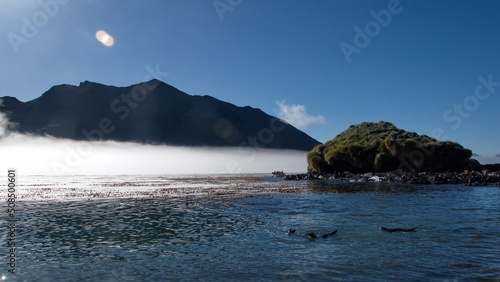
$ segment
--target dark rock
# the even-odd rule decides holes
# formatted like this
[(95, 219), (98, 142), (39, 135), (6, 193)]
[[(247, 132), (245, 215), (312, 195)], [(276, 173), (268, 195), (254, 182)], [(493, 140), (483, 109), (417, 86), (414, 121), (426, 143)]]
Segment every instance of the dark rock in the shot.
[(492, 171), (498, 171), (496, 172), (500, 171), (500, 163), (495, 163), (497, 164), (489, 164), (481, 165), (482, 169)]
[(409, 182), (407, 183), (412, 184), (431, 184), (431, 183), (427, 177), (428, 176), (424, 173), (425, 174), (413, 174)]
[(385, 182), (426, 185), (430, 184), (441, 185), (447, 184), (451, 185), (462, 184), (468, 186), (477, 186), (500, 185), (500, 172), (472, 172), (423, 172), (419, 173), (415, 172), (396, 172), (374, 173), (372, 177), (368, 177), (368, 174), (355, 174), (344, 172), (337, 172), (330, 174), (307, 174), (287, 175), (284, 180), (311, 180), (320, 179), (325, 180), (332, 179), (344, 182), (370, 182), (375, 181), (374, 177), (377, 177), (377, 181)]

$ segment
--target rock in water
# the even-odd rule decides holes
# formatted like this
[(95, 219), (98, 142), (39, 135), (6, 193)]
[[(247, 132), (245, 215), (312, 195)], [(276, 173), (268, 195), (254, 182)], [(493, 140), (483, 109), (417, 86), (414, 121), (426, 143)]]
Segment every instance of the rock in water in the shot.
[(320, 235), (319, 236), (314, 233), (308, 233), (306, 234), (309, 238), (314, 239), (319, 238), (317, 237), (322, 238), (327, 238), (337, 233), (338, 231), (339, 230), (335, 230), (331, 232), (326, 234)]
[(392, 228), (380, 227), (379, 229), (383, 231), (390, 232), (412, 232), (416, 231), (416, 228), (405, 229), (401, 228)]

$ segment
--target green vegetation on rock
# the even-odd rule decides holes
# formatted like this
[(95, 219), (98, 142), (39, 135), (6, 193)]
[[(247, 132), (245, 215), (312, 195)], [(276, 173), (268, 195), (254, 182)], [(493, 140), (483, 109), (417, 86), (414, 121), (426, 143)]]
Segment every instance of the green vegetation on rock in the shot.
[(460, 144), (448, 141), (440, 141), (425, 135), (419, 135), (413, 132), (408, 132), (400, 129), (388, 122), (382, 121), (378, 123), (365, 122), (358, 125), (354, 125), (326, 143), (315, 146), (307, 155), (308, 170), (320, 173), (329, 173), (339, 171), (349, 171), (354, 173), (363, 172), (377, 172), (403, 170), (410, 171), (453, 171), (474, 170), (479, 168), (479, 164), (475, 159), (470, 159), (472, 152), (468, 149), (463, 148)]

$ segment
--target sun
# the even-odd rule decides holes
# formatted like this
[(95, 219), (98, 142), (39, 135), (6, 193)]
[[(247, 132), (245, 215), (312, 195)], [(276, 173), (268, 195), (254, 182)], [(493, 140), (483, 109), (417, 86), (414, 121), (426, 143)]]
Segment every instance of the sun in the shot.
[(104, 45), (104, 46), (109, 47), (113, 46), (114, 44), (114, 38), (105, 31), (104, 30), (100, 30), (96, 32), (96, 39)]

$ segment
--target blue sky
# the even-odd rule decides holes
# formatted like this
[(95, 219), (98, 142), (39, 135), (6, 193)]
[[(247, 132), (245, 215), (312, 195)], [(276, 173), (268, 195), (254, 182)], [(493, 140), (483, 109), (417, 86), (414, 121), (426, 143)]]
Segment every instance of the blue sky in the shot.
[[(151, 70), (159, 71), (162, 80), (192, 95), (209, 95), (240, 106), (248, 105), (287, 119), (313, 137), (322, 142), (328, 141), (351, 125), (367, 121), (388, 121), (403, 129), (458, 142), (491, 161), (500, 151), (500, 21), (498, 17), (500, 1), (436, 1), (384, 0), (380, 1), (280, 0), (80, 0), (0, 1), (0, 96), (14, 96), (23, 101), (34, 99), (56, 84), (77, 84), (86, 80), (117, 86), (126, 86), (138, 83), (150, 76)], [(105, 30), (114, 40), (114, 46), (107, 47), (97, 41), (95, 35), (98, 30)]]

